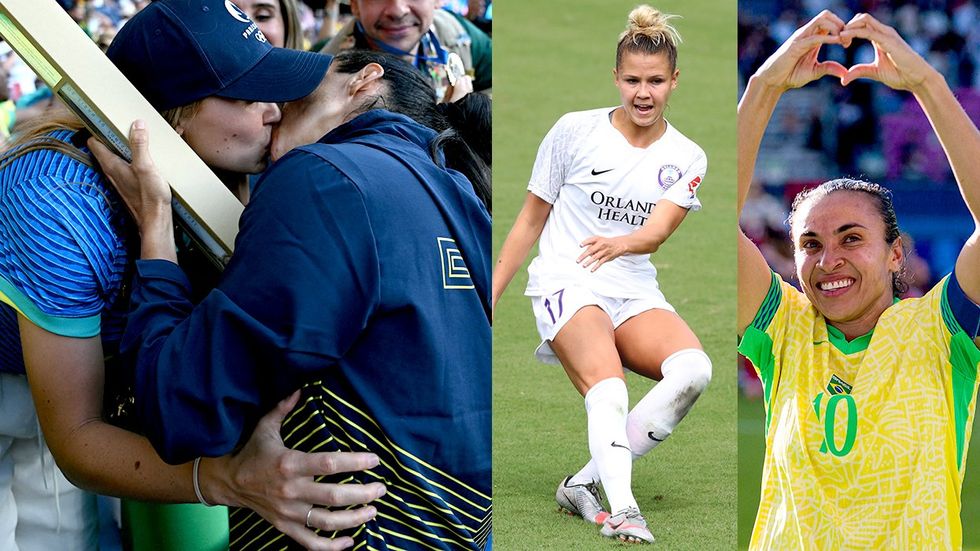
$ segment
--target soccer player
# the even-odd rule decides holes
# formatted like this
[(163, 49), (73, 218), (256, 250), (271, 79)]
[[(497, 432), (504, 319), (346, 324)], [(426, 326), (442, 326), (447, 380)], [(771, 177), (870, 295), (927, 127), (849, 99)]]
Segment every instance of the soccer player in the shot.
[[(562, 480), (555, 495), (560, 507), (600, 525), (604, 536), (635, 542), (654, 542), (631, 490), (632, 461), (646, 454), (669, 436), (706, 387), (711, 377), (711, 364), (698, 339), (660, 292), (650, 256), (677, 228), (689, 211), (701, 208), (696, 193), (707, 167), (704, 151), (665, 120), (664, 111), (678, 80), (677, 47), (680, 37), (668, 21), (673, 17), (643, 5), (630, 12), (628, 28), (619, 39), (614, 76), (622, 100), (619, 106), (565, 114), (550, 131), (539, 148), (524, 205), (501, 250), (493, 277), (493, 303), (498, 299), (540, 236), (540, 255), (530, 264), (528, 289), (542, 342), (535, 354), (544, 362), (560, 361), (573, 385), (585, 398), (591, 459), (579, 472)], [(627, 415), (629, 404), (623, 366), (659, 382)], [(600, 482), (608, 498), (612, 515), (603, 510), (598, 491)]]
[[(876, 184), (840, 178), (798, 195), (789, 220), (801, 293), (770, 271), (757, 248), (742, 234), (739, 243), (739, 350), (752, 361), (762, 379), (766, 404), (766, 453), (761, 501), (750, 545), (752, 549), (862, 549), (957, 548), (961, 546), (960, 493), (974, 412), (980, 351), (977, 347), (980, 291), (980, 234), (975, 232), (960, 252), (954, 270), (922, 298), (897, 300), (904, 284), (900, 275), (905, 256), (889, 191)], [(760, 140), (782, 92), (831, 74), (846, 85), (858, 78), (871, 78), (892, 88), (910, 91), (924, 110), (943, 147), (963, 197), (975, 221), (980, 213), (980, 135), (941, 76), (905, 43), (895, 30), (862, 13), (846, 23), (826, 10), (794, 33), (751, 78), (738, 108), (739, 185), (740, 209), (748, 193)], [(876, 51), (875, 61), (847, 69), (833, 61), (817, 61), (823, 44), (849, 46), (855, 38), (870, 40)]]

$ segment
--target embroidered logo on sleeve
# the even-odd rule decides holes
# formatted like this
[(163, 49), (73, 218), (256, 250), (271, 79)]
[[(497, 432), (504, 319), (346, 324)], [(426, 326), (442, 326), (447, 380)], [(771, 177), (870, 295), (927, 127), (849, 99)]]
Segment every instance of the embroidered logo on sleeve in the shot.
[(473, 289), (474, 286), (468, 269), (454, 239), (443, 237), (437, 237), (437, 243), (439, 248), (442, 273), (443, 285), (444, 289)]

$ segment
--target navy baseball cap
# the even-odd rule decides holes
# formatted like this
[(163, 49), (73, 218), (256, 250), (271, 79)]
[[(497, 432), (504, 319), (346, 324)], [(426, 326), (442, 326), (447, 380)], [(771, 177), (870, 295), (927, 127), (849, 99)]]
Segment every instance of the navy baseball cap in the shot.
[(158, 0), (151, 3), (126, 23), (113, 40), (107, 52), (109, 58), (158, 111), (162, 111), (191, 103), (209, 96), (259, 102), (285, 102), (305, 97), (318, 86), (329, 66), (332, 56), (271, 46), (253, 21), (230, 0)]

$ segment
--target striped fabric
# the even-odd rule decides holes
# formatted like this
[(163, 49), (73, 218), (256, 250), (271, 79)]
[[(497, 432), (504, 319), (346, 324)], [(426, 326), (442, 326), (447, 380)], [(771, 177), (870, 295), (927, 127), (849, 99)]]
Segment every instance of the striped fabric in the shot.
[[(304, 387), (302, 400), (283, 424), (281, 433), (287, 447), (304, 451), (370, 451), (381, 457), (380, 465), (368, 471), (321, 477), (318, 481), (336, 483), (364, 483), (380, 481), (387, 485), (387, 494), (372, 503), (379, 510), (376, 519), (357, 530), (319, 534), (329, 537), (348, 535), (355, 539), (355, 550), (405, 550), (409, 549), (450, 550), (484, 549), (491, 530), (491, 498), (401, 448), (392, 440), (397, 435), (385, 435), (364, 410), (317, 381)], [(242, 551), (303, 549), (252, 511), (233, 508), (230, 513), (230, 549)]]
[[(119, 340), (124, 322), (123, 285), (128, 256), (124, 241), (125, 212), (116, 194), (94, 169), (65, 154), (41, 148), (22, 155), (0, 170), (0, 331), (0, 371), (24, 373), (14, 309), (47, 331), (66, 336), (89, 337), (101, 333), (105, 344), (110, 346)], [(49, 134), (47, 138), (68, 141), (73, 132), (66, 130)]]

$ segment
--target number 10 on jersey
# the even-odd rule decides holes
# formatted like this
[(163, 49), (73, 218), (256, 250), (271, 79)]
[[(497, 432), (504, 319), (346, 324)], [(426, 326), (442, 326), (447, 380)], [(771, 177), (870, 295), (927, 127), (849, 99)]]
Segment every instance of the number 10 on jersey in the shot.
[[(820, 392), (815, 397), (813, 405), (818, 421), (823, 421), (824, 431), (824, 436), (820, 449), (821, 454), (829, 452), (836, 457), (846, 456), (852, 450), (857, 434), (857, 410), (854, 398), (849, 394), (837, 394), (831, 395), (824, 404), (824, 392)], [(846, 411), (846, 431), (842, 445), (838, 448), (835, 436), (835, 426), (838, 419), (838, 411), (842, 406)]]

